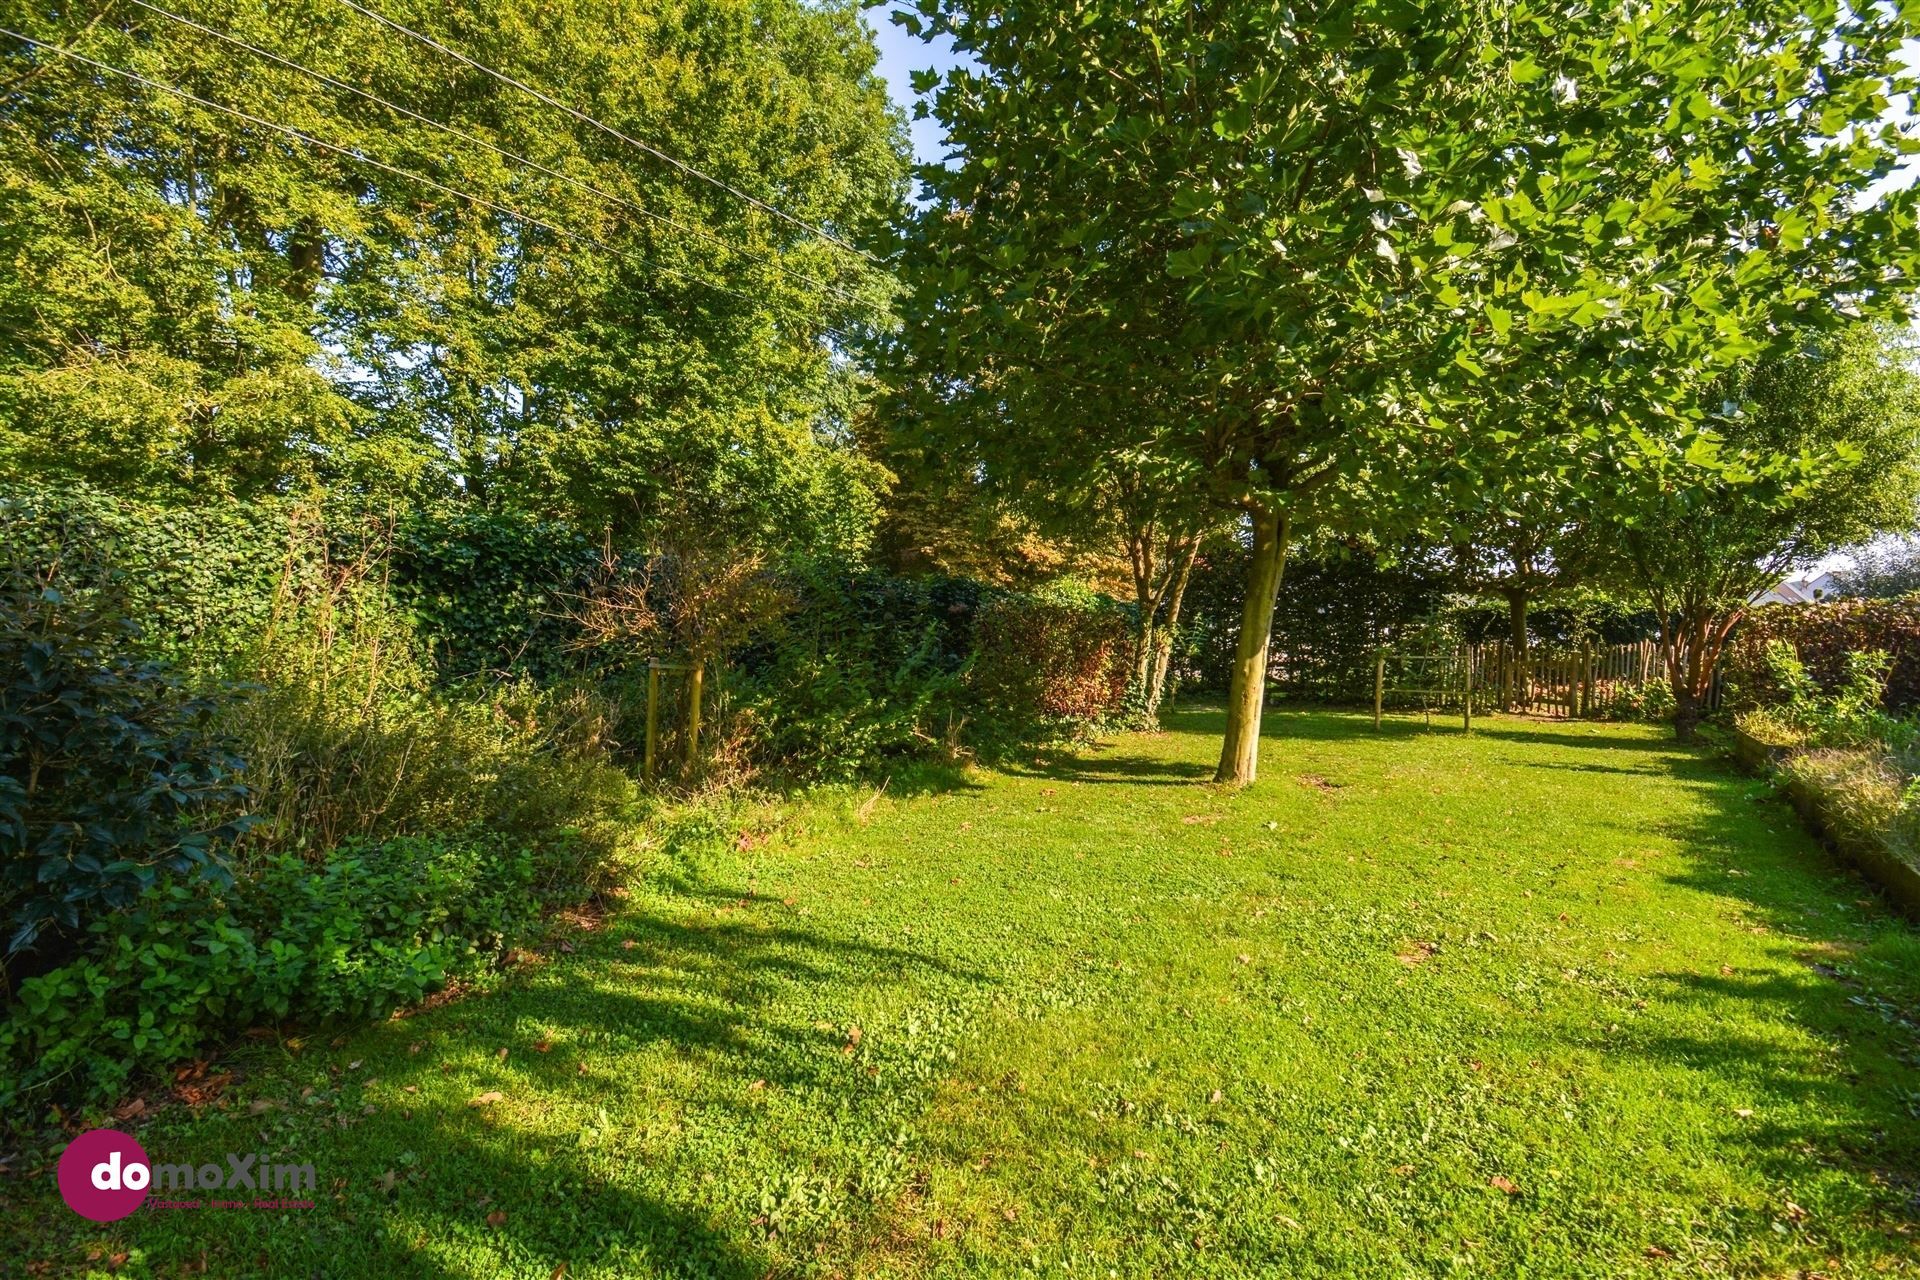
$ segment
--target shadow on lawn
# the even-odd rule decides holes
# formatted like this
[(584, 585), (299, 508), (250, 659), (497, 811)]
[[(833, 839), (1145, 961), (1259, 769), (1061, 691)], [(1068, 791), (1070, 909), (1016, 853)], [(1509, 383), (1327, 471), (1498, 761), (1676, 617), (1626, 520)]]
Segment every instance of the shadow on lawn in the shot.
[[(1885, 1225), (1920, 1220), (1920, 1122), (1911, 1085), (1920, 1056), (1920, 985), (1911, 978), (1920, 957), (1920, 935), (1876, 901), (1871, 885), (1817, 844), (1783, 800), (1761, 794), (1727, 762), (1677, 745), (1662, 753), (1667, 775), (1686, 784), (1697, 805), (1692, 818), (1664, 829), (1678, 843), (1685, 865), (1665, 878), (1672, 884), (1738, 902), (1740, 920), (1774, 940), (1772, 949), (1797, 963), (1794, 971), (1671, 972), (1655, 975), (1664, 999), (1705, 1012), (1690, 1024), (1713, 1029), (1696, 1034), (1654, 1033), (1631, 1038), (1631, 1050), (1650, 1059), (1740, 1082), (1750, 1091), (1752, 1119), (1728, 1140), (1789, 1186), (1816, 1176), (1820, 1167), (1848, 1168), (1868, 1200)], [(1804, 1031), (1813, 1042), (1738, 1033), (1723, 1012), (1743, 1007), (1764, 1009), (1767, 1022)], [(1873, 989), (1852, 971), (1848, 960), (1876, 947), (1895, 960), (1897, 989)], [(1903, 1258), (1911, 1246), (1889, 1240)]]
[[(849, 1189), (857, 1174), (833, 1166), (886, 1150), (913, 1096), (868, 1072), (910, 1070), (909, 1046), (880, 1042), (849, 1053), (847, 1028), (806, 995), (904, 983), (966, 997), (994, 984), (989, 975), (910, 949), (805, 924), (801, 908), (714, 882), (658, 908), (633, 906), (551, 948), (498, 992), (388, 1021), (332, 1052), (324, 1050), (258, 1073), (292, 1126), (276, 1137), (319, 1169), (318, 1208), (295, 1215), (229, 1212), (162, 1222), (145, 1213), (113, 1229), (118, 1240), (164, 1266), (208, 1265), (207, 1273), (371, 1277), (559, 1274), (555, 1269), (748, 1280), (782, 1271), (813, 1230), (856, 1228), (873, 1204)], [(235, 1111), (191, 1120), (175, 1110), (144, 1137), (157, 1151), (254, 1151), (263, 1120)], [(323, 1069), (339, 1084), (377, 1076), (383, 1105), (364, 1116), (355, 1095), (323, 1108), (291, 1096)], [(785, 1108), (818, 1109), (821, 1097), (833, 1100), (802, 1141), (826, 1152), (803, 1166), (780, 1154), (798, 1136), (767, 1121)], [(814, 1217), (782, 1204), (822, 1193), (843, 1209)], [(406, 1087), (459, 1100), (407, 1114)], [(698, 1092), (659, 1083), (692, 1072), (703, 1080)], [(363, 1072), (340, 1071), (347, 1054), (366, 1060)], [(496, 1090), (504, 1100), (489, 1107), (466, 1104)]]

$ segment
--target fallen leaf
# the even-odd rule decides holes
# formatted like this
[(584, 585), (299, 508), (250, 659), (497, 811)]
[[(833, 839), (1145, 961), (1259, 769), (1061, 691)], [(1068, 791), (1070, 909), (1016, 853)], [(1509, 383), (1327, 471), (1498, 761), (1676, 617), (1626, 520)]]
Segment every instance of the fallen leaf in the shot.
[(549, 1280), (563, 1280), (568, 1270), (568, 1263), (564, 1261), (557, 1265), (550, 1274)]
[(621, 944), (622, 948), (628, 950), (634, 949), (637, 945), (636, 939), (629, 938), (623, 940)]
[(1212, 1092), (1209, 1098), (1210, 1104), (1218, 1104), (1222, 1102), (1224, 1097), (1223, 1091), (1216, 1088)]
[(386, 1193), (391, 1193), (396, 1185), (398, 1178), (397, 1172), (393, 1170), (387, 1170), (377, 1181), (381, 1190)]
[(362, 1064), (362, 1060), (354, 1060), (348, 1064), (347, 1068), (349, 1071), (358, 1070)]
[(1413, 967), (1423, 963), (1437, 953), (1437, 949), (1433, 944), (1423, 941), (1414, 941), (1403, 945), (1396, 957), (1404, 966)]
[(1509, 1196), (1517, 1196), (1521, 1194), (1520, 1188), (1509, 1179), (1503, 1176), (1495, 1176), (1490, 1179), (1489, 1185), (1495, 1189), (1499, 1190)]
[(504, 1095), (499, 1091), (490, 1090), (481, 1094), (472, 1100), (469, 1105), (473, 1107), (482, 1107), (489, 1106), (504, 1099)]
[(485, 1222), (489, 1226), (497, 1229), (506, 1223), (508, 1215), (504, 1210), (494, 1210), (486, 1215)]
[(262, 1098), (254, 1100), (249, 1107), (249, 1114), (258, 1115), (272, 1109), (277, 1105), (274, 1101)]
[(1236, 956), (1238, 963), (1245, 965), (1251, 964), (1252, 958), (1250, 954), (1245, 953), (1241, 953)]
[(550, 1040), (543, 1039), (535, 1043), (534, 1047), (535, 1051), (544, 1054), (550, 1052), (552, 1045)]
[(1669, 1259), (1674, 1256), (1671, 1252), (1657, 1245), (1650, 1245), (1645, 1248), (1645, 1256), (1654, 1259)]

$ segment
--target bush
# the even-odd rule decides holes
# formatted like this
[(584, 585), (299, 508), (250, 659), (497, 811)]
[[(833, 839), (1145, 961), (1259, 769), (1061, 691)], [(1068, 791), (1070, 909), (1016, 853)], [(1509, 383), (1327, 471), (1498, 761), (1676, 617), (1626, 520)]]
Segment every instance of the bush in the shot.
[(818, 577), (796, 585), (797, 606), (766, 628), (735, 656), (724, 696), (731, 699), (736, 719), (720, 731), (746, 740), (751, 761), (791, 777), (842, 782), (899, 760), (951, 748), (966, 719), (964, 686), (983, 589), (967, 579), (912, 580), (875, 573), (842, 578)]
[(1830, 691), (1823, 691), (1787, 641), (1768, 641), (1762, 655), (1764, 683), (1771, 701), (1736, 714), (1736, 723), (1745, 733), (1767, 744), (1820, 747), (1852, 747), (1875, 744), (1898, 748), (1912, 735), (1909, 727), (1881, 710), (1891, 663), (1886, 653), (1876, 651), (1846, 654), (1842, 675)]
[(358, 1019), (381, 1016), (477, 969), (532, 917), (534, 862), (531, 852), (491, 837), (406, 839), (344, 846), (315, 867), (291, 856), (271, 860), (255, 879), (222, 894), (205, 885), (174, 884), (153, 889), (125, 913), (93, 922), (86, 956), (23, 983), (0, 1036), (0, 1110), (38, 1096), (110, 1101), (138, 1076), (159, 1072), (261, 1021)]
[(982, 607), (976, 626), (976, 650), (968, 680), (968, 695), (982, 744), (992, 748), (1057, 737), (1081, 735), (1120, 713), (1125, 705), (1130, 674), (1131, 616), (1126, 608), (1087, 589), (1063, 586), (1045, 592), (995, 597)]
[(1846, 680), (1851, 655), (1875, 651), (1888, 656), (1884, 698), (1885, 708), (1896, 713), (1920, 708), (1920, 595), (1890, 600), (1848, 600), (1816, 605), (1774, 605), (1755, 610), (1743, 621), (1722, 658), (1729, 691), (1728, 702), (1736, 711), (1779, 703), (1785, 696), (1769, 657), (1770, 646), (1777, 641), (1789, 645), (1811, 680), (1821, 689), (1834, 690)]
[(0, 896), (6, 927), (8, 960), (33, 947), (49, 928), (68, 941), (100, 913), (128, 907), (145, 892), (174, 880), (228, 881), (222, 853), (247, 825), (239, 810), (247, 794), (239, 779), (240, 762), (214, 727), (214, 703), (185, 695), (173, 674), (160, 663), (136, 660), (124, 651), (136, 635), (127, 619), (73, 602), (57, 587), (14, 569), (0, 583)]

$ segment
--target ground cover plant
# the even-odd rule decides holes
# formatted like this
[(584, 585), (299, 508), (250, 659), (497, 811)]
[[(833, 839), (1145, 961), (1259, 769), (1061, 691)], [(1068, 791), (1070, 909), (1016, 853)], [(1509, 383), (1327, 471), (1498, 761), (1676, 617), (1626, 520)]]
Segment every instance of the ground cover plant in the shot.
[(158, 1158), (204, 1160), (255, 1149), (315, 1164), (315, 1208), (289, 1212), (148, 1211), (101, 1229), (60, 1211), (33, 1155), (3, 1183), (7, 1255), (31, 1274), (568, 1277), (827, 1275), (1882, 1275), (1914, 1271), (1920, 939), (1815, 847), (1787, 808), (1718, 761), (1647, 726), (1488, 718), (1470, 735), (1334, 712), (1269, 715), (1269, 774), (1241, 792), (1195, 786), (1213, 767), (1222, 714), (1198, 706), (1173, 712), (1168, 730), (956, 776), (904, 774), (882, 793), (848, 791), (663, 830), (653, 872), (601, 916), (557, 934), (471, 996), (341, 1038), (258, 1044), (216, 1064), (239, 1078), (123, 1121)]

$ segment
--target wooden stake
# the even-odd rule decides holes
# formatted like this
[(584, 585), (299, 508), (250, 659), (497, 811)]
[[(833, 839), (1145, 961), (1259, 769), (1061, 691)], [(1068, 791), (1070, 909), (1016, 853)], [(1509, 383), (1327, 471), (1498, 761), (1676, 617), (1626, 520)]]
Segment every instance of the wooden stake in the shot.
[(1373, 720), (1376, 731), (1381, 727), (1384, 689), (1384, 651), (1376, 654), (1376, 668), (1374, 686), (1374, 703)]
[(649, 667), (643, 776), (651, 781), (655, 774), (656, 752), (658, 735), (658, 704), (660, 685), (660, 674), (657, 660), (650, 662)]
[(692, 770), (697, 762), (697, 751), (701, 717), (701, 707), (704, 678), (704, 662), (696, 660), (692, 666), (689, 677), (689, 708), (687, 726), (687, 738), (685, 762), (688, 769)]

